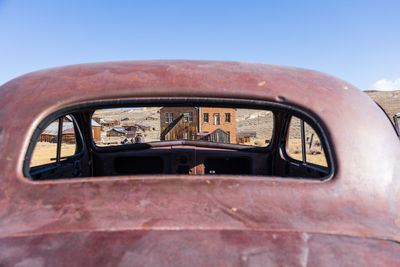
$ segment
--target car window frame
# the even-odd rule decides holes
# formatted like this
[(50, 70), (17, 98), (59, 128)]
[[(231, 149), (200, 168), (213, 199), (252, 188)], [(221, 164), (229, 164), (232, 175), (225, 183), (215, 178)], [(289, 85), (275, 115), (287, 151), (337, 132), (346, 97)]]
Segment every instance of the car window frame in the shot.
[[(50, 114), (43, 120), (39, 124), (31, 138), (24, 158), (23, 169), (23, 173), (26, 178), (30, 179), (29, 168), (29, 161), (33, 151), (34, 146), (38, 137), (47, 124), (60, 116), (69, 115), (83, 111), (90, 112), (89, 122), (96, 109), (117, 108), (139, 106), (147, 106), (151, 107), (164, 106), (193, 106), (216, 107), (238, 108), (259, 109), (282, 112), (286, 115), (293, 115), (305, 120), (316, 132), (319, 136), (325, 152), (329, 171), (327, 175), (318, 180), (321, 181), (328, 181), (335, 177), (337, 164), (335, 150), (328, 129), (318, 115), (304, 107), (299, 107), (286, 102), (282, 103), (272, 102), (265, 100), (232, 99), (228, 98), (205, 98), (199, 97), (195, 98), (181, 97), (167, 98), (159, 97), (161, 98), (125, 99), (105, 100), (95, 101), (72, 105), (60, 109)], [(95, 145), (91, 130), (87, 135), (91, 139), (86, 143), (89, 147), (85, 148), (85, 141), (80, 131), (80, 134), (84, 148), (99, 152), (112, 152), (114, 147), (99, 147)], [(274, 114), (274, 128), (271, 141), (266, 147), (257, 147), (247, 146), (252, 152), (267, 153), (271, 150), (271, 146), (275, 141), (276, 137), (276, 119)], [(122, 148), (129, 149), (136, 145), (138, 149), (143, 149), (143, 144), (131, 144), (133, 145), (118, 146), (117, 151)], [(288, 159), (286, 152), (282, 147), (285, 142), (279, 144), (282, 155)], [(315, 179), (304, 177), (305, 181), (315, 181)], [(285, 129), (282, 134), (287, 133), (287, 124)], [(304, 179), (301, 177), (293, 177), (293, 179)], [(287, 179), (292, 177), (283, 177)], [(79, 124), (74, 121), (77, 126)], [(309, 163), (311, 166), (315, 164)], [(281, 135), (280, 140), (283, 140)], [(95, 177), (90, 178), (95, 180)]]
[[(329, 148), (326, 143), (321, 136), (323, 133), (317, 128), (313, 127), (313, 122), (307, 121), (309, 120), (297, 116), (293, 114), (291, 114), (287, 121), (284, 127), (284, 138), (281, 139), (285, 141), (280, 145), (280, 147), (283, 158), (289, 162), (293, 162), (307, 167), (310, 167), (316, 170), (324, 172), (333, 168), (333, 164), (331, 167), (332, 162), (329, 159), (328, 153), (326, 152)], [(291, 118), (296, 117), (302, 121), (303, 121), (304, 125), (304, 132), (306, 123), (314, 130), (321, 142), (321, 145), (323, 149), (328, 166), (324, 166), (316, 164), (311, 162), (307, 162), (306, 150), (303, 146), (303, 140), (302, 141), (302, 159), (301, 161), (292, 157), (288, 152), (288, 145), (290, 132)], [(301, 133), (303, 139), (303, 137), (305, 138), (305, 135), (303, 136), (303, 133)], [(299, 130), (302, 132), (303, 129)]]
[[(82, 157), (85, 151), (85, 144), (82, 133), (76, 120), (74, 115), (68, 113), (63, 115), (59, 116), (52, 120), (48, 117), (40, 123), (32, 136), (32, 138), (27, 151), (31, 150), (30, 156), (28, 159), (28, 151), (24, 159), (24, 172), (25, 176), (26, 169), (25, 169), (28, 164), (29, 172), (29, 176), (44, 172), (51, 170), (51, 169), (60, 167), (63, 163), (77, 158)], [(30, 167), (30, 162), (32, 158), (33, 152), (36, 146), (37, 141), (42, 132), (53, 122), (58, 120), (58, 133), (57, 148), (55, 162), (52, 162), (36, 166)], [(65, 116), (70, 116), (74, 127), (75, 139), (75, 151), (73, 155), (61, 157), (62, 131), (60, 133), (60, 127), (62, 130), (63, 126), (60, 122), (64, 123), (63, 118), (67, 117)]]

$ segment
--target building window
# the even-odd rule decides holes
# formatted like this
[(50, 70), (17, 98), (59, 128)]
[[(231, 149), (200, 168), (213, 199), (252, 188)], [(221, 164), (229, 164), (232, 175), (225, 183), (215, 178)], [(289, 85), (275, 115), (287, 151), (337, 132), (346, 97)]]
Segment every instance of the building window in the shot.
[(225, 122), (229, 122), (227, 123), (231, 122), (231, 116), (230, 115), (232, 114), (228, 113), (225, 113)]
[(214, 114), (214, 125), (220, 125), (220, 114), (218, 113), (216, 114)]
[(204, 123), (208, 123), (209, 121), (209, 114), (208, 113), (204, 113), (203, 116), (203, 121)]
[(168, 123), (169, 121), (169, 113), (165, 113), (165, 123)]
[(184, 122), (189, 122), (187, 121), (192, 122), (193, 120), (193, 113), (191, 112), (186, 112), (188, 113), (183, 113), (184, 117)]
[(172, 122), (173, 120), (173, 113), (170, 113), (169, 116), (169, 122)]

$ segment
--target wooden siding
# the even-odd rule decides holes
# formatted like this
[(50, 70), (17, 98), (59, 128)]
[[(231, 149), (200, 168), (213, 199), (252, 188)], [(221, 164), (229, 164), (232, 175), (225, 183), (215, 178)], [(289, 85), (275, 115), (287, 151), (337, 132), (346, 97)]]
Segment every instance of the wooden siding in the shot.
[(192, 112), (192, 121), (187, 120), (186, 122), (183, 117), (176, 126), (166, 135), (165, 140), (176, 140), (183, 139), (194, 140), (196, 134), (199, 130), (198, 121), (199, 117), (198, 116), (198, 108), (194, 107), (163, 107), (160, 111), (160, 133), (162, 133), (168, 126), (171, 122), (166, 122), (165, 118), (165, 114), (168, 113), (168, 114), (173, 113), (173, 120), (177, 119), (181, 114)]
[(101, 127), (97, 126), (92, 126), (92, 133), (94, 141), (100, 141), (101, 139)]

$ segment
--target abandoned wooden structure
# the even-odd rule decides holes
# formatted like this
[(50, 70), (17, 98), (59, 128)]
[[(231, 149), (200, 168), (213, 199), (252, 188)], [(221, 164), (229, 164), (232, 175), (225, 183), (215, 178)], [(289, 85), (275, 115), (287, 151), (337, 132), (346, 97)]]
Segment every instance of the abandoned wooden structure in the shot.
[(182, 139), (187, 140), (205, 140), (214, 142), (235, 143), (236, 139), (236, 110), (232, 108), (206, 107), (163, 107), (160, 111), (160, 140), (178, 140)]

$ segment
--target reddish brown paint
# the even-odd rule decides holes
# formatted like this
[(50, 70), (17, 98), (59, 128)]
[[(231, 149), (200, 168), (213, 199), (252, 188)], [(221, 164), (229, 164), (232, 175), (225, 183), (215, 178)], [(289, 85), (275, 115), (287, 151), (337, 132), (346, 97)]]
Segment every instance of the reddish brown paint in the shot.
[[(381, 263), (385, 265), (399, 264), (400, 245), (391, 241), (400, 241), (400, 157), (399, 140), (388, 119), (369, 97), (348, 83), (318, 72), (295, 68), (269, 65), (229, 62), (189, 61), (149, 61), (88, 64), (63, 67), (30, 73), (0, 86), (0, 249), (0, 262), (9, 266), (27, 259), (29, 263), (51, 265), (57, 259), (79, 263), (110, 265), (127, 264), (129, 259), (135, 258), (137, 263), (173, 265), (186, 265), (194, 261), (194, 265), (257, 265), (271, 260), (296, 265), (304, 265), (368, 264)], [(30, 138), (41, 119), (60, 108), (101, 100), (120, 99), (154, 98), (171, 97), (253, 99), (284, 103), (302, 108), (315, 115), (326, 125), (330, 140), (334, 148), (337, 171), (331, 180), (324, 182), (307, 181), (269, 177), (257, 178), (234, 176), (212, 177), (206, 176), (108, 177), (57, 181), (33, 182), (23, 177), (22, 166)], [(283, 237), (274, 240), (273, 234)]]

